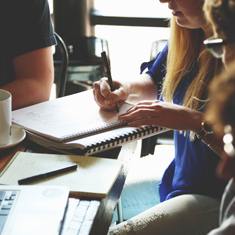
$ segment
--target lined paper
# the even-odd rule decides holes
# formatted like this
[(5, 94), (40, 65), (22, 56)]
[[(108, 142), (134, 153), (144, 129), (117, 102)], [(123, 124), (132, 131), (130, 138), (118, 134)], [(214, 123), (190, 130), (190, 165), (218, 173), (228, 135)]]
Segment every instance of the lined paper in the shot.
[(85, 196), (106, 197), (120, 172), (122, 168), (122, 162), (119, 160), (94, 157), (71, 155), (49, 154), (40, 154), (34, 153), (18, 152), (0, 175), (0, 184), (17, 185), (19, 180), (28, 177), (44, 173), (77, 163), (77, 170), (60, 174), (38, 182), (32, 183), (33, 184), (47, 185), (64, 186), (68, 186), (74, 195)]

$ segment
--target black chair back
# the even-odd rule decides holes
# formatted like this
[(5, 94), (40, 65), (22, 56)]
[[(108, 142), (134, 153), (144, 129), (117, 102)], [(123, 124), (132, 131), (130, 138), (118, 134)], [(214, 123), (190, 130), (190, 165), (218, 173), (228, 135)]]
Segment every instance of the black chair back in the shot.
[(57, 97), (63, 97), (65, 93), (65, 92), (67, 77), (68, 63), (69, 59), (68, 50), (62, 38), (55, 32), (54, 34), (56, 38), (58, 47), (59, 47), (62, 57), (61, 74), (60, 73), (59, 85), (58, 83), (59, 87), (57, 90)]

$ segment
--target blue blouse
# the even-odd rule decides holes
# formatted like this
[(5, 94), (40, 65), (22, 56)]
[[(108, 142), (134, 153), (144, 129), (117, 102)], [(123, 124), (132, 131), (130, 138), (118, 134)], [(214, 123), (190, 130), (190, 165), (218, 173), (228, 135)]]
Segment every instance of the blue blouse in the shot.
[[(205, 195), (217, 198), (221, 197), (225, 187), (226, 183), (217, 178), (216, 173), (216, 167), (220, 157), (201, 141), (197, 143), (190, 141), (189, 130), (186, 135), (186, 136), (178, 131), (174, 131), (175, 158), (168, 167), (163, 175), (162, 179), (159, 184), (159, 190), (161, 202), (182, 194), (198, 194)], [(149, 74), (156, 85), (160, 88), (161, 84), (166, 72), (166, 61), (168, 50), (168, 45), (160, 52), (156, 59), (147, 63), (143, 63), (141, 66), (141, 71), (148, 68), (147, 74)], [(185, 94), (188, 87), (195, 77), (195, 71), (190, 71), (183, 77), (174, 93), (173, 99), (173, 103), (182, 105)]]

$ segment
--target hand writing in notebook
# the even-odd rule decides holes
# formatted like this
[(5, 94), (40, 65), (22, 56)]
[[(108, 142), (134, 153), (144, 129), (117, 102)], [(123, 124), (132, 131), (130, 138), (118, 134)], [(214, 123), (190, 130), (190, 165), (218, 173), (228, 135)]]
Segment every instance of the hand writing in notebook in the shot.
[[(109, 84), (112, 92), (113, 91), (115, 90), (111, 74), (110, 68), (106, 54), (106, 53), (104, 50), (101, 54), (102, 56), (103, 62), (105, 69), (106, 76), (108, 77)], [(117, 113), (119, 113), (119, 107), (117, 101), (115, 106)], [(105, 102), (109, 104), (111, 102), (107, 100)]]
[[(110, 84), (110, 80), (106, 77), (101, 78), (100, 80), (94, 83), (94, 87), (93, 92), (94, 98), (99, 107), (103, 110), (115, 110), (117, 104), (126, 101), (130, 103), (134, 104), (142, 100), (157, 100), (157, 89), (152, 81), (150, 76), (147, 74), (141, 74), (139, 78), (139, 76), (135, 77), (136, 76), (126, 79), (121, 78), (120, 80), (111, 79), (116, 92), (111, 92), (112, 88)], [(125, 73), (123, 76), (125, 77)], [(153, 91), (155, 92), (153, 95)]]
[[(113, 90), (112, 88), (109, 79), (106, 77), (102, 77), (101, 80), (94, 83), (94, 87), (93, 92), (94, 98), (99, 107), (103, 110), (117, 110), (117, 104), (126, 100), (129, 94), (129, 88), (128, 84), (120, 82), (116, 80), (112, 79), (113, 86)], [(111, 92), (112, 89), (113, 91), (115, 86), (115, 92)]]

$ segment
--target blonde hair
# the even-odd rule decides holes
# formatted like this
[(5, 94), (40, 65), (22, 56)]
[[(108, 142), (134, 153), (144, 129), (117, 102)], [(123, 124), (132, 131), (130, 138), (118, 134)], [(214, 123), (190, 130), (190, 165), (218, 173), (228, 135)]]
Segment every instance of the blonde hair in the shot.
[(217, 66), (217, 61), (210, 53), (205, 50), (200, 53), (201, 44), (203, 39), (204, 33), (202, 29), (189, 29), (178, 25), (173, 17), (171, 21), (171, 33), (169, 41), (168, 53), (167, 60), (167, 72), (163, 84), (162, 93), (163, 99), (169, 102), (172, 102), (175, 91), (179, 83), (185, 74), (189, 72), (196, 67), (198, 71), (195, 78), (189, 86), (186, 92), (183, 104), (185, 106), (197, 110), (199, 107), (199, 102), (202, 101), (201, 97), (203, 93), (208, 87), (209, 82), (211, 81), (215, 74)]

